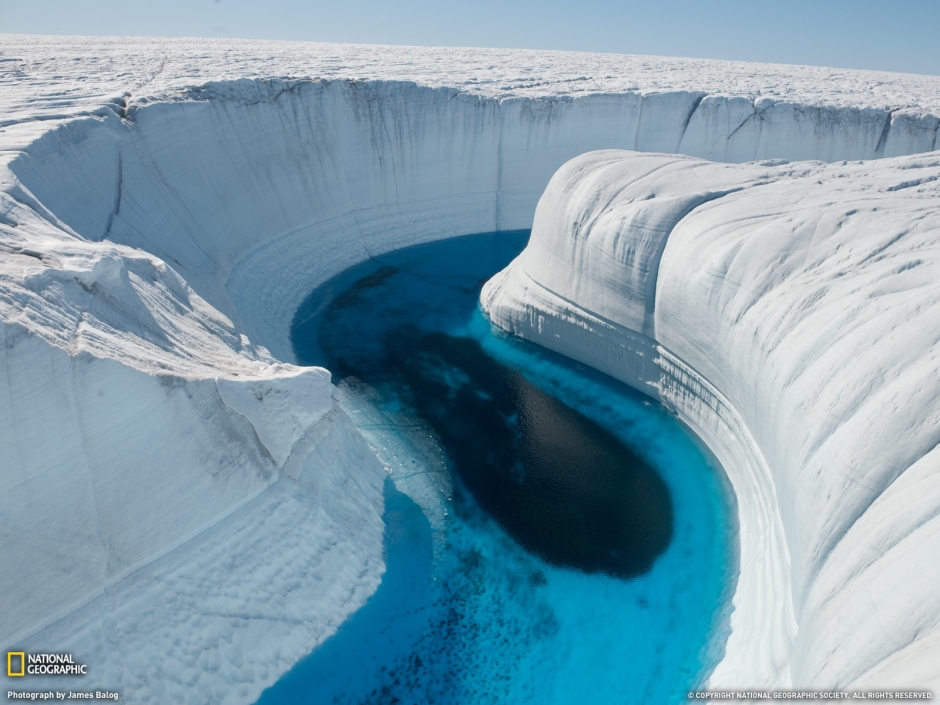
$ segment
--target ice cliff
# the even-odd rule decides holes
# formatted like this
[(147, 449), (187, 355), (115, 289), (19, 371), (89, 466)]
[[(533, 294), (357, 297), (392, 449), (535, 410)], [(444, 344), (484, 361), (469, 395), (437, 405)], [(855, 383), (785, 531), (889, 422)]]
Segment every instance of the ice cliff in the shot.
[[(553, 172), (579, 153), (608, 148), (687, 154), (727, 162), (774, 159), (865, 160), (931, 151), (937, 147), (940, 78), (723, 62), (582, 54), (189, 40), (48, 38), (0, 35), (0, 328), (3, 381), (0, 385), (0, 634), (5, 645), (73, 652), (91, 666), (81, 686), (118, 688), (136, 702), (249, 702), (361, 605), (382, 578), (382, 465), (334, 400), (327, 371), (294, 367), (288, 329), (297, 306), (312, 288), (349, 265), (397, 247), (467, 233), (528, 227)], [(545, 329), (564, 332), (565, 350), (602, 367), (623, 363), (668, 377), (657, 388), (716, 450), (735, 481), (742, 513), (742, 573), (737, 604), (760, 621), (738, 625), (717, 676), (755, 687), (788, 677), (837, 681), (874, 673), (926, 644), (929, 601), (875, 600), (892, 586), (871, 576), (905, 574), (884, 567), (932, 525), (892, 509), (910, 492), (930, 511), (929, 403), (937, 370), (929, 364), (929, 280), (914, 299), (904, 294), (931, 271), (928, 210), (903, 222), (892, 204), (928, 198), (935, 169), (927, 158), (829, 166), (729, 166), (655, 156), (609, 164), (630, 195), (592, 206), (606, 236), (586, 250), (568, 245), (563, 230), (532, 272), (520, 266), (487, 293), (510, 315), (545, 305)], [(705, 234), (683, 227), (760, 192), (777, 194), (773, 224), (809, 196), (820, 200), (843, 198), (883, 198), (875, 217), (898, 232), (865, 230), (864, 206), (809, 242), (797, 225), (760, 246), (718, 219)], [(868, 637), (871, 619), (843, 637), (899, 646), (855, 675), (836, 629), (866, 595), (881, 609), (908, 609), (902, 619), (886, 614), (883, 630), (907, 624), (910, 633)], [(599, 274), (540, 289), (519, 282), (557, 270), (563, 252)], [(608, 187), (564, 170), (572, 191), (587, 199)], [(662, 164), (662, 179), (645, 184), (630, 164)], [(608, 327), (585, 336), (586, 323), (564, 313), (578, 307)], [(917, 407), (888, 373), (918, 378)], [(630, 242), (612, 236), (618, 217), (645, 234)], [(542, 291), (572, 294), (566, 302), (526, 299)], [(839, 591), (848, 574), (872, 591)], [(542, 207), (531, 252), (545, 245)], [(866, 323), (874, 308), (896, 331)], [(920, 329), (922, 347), (911, 344), (905, 321)], [(630, 210), (646, 189), (658, 196)], [(835, 378), (853, 360), (853, 376)]]
[(936, 406), (940, 383), (940, 154), (838, 164), (757, 162), (732, 166), (685, 157), (608, 150), (590, 153), (570, 161), (556, 173), (539, 203), (528, 248), (484, 288), (483, 303), (491, 318), (506, 329), (595, 366), (664, 400), (719, 454), (740, 503), (742, 565), (726, 656), (711, 679), (714, 686), (741, 687), (743, 674), (760, 673), (763, 681), (806, 687), (856, 688), (934, 686), (939, 683), (940, 597), (935, 588), (940, 537), (940, 414)]

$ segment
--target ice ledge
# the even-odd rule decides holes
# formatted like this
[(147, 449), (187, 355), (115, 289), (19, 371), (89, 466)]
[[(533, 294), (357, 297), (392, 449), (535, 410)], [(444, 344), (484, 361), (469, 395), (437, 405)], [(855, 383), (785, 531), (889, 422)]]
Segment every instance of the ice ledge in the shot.
[(252, 379), (215, 378), (221, 400), (230, 408), (244, 416), (251, 424), (257, 437), (279, 469), (283, 469), (291, 455), (296, 443), (314, 427), (332, 406), (332, 389), (329, 372), (321, 368), (303, 369), (294, 368), (282, 375)]

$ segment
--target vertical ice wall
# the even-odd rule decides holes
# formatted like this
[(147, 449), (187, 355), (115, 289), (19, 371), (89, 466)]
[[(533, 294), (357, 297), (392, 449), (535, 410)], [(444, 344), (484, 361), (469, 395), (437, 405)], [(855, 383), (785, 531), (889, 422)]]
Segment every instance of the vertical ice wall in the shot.
[(174, 266), (203, 298), (236, 321), (253, 342), (267, 346), (280, 360), (292, 359), (287, 333), (292, 312), (310, 289), (340, 269), (373, 254), (432, 239), (466, 233), (530, 227), (536, 203), (554, 171), (575, 155), (604, 147), (683, 154), (734, 162), (762, 159), (860, 159), (932, 148), (940, 121), (928, 114), (916, 120), (869, 108), (825, 108), (690, 92), (493, 99), (448, 88), (430, 88), (404, 82), (240, 80), (186, 90), (169, 100), (129, 102), (120, 121), (109, 111), (102, 118), (67, 123), (31, 143), (27, 154), (11, 163), (11, 169), (36, 199), (82, 237), (122, 243), (152, 253)]
[(575, 158), (556, 173), (540, 201), (527, 250), (483, 288), (482, 302), (491, 319), (508, 330), (576, 358), (660, 397), (694, 427), (721, 459), (738, 496), (741, 531), (741, 571), (727, 652), (711, 681), (717, 687), (742, 687), (742, 672), (766, 684), (791, 682), (800, 688), (928, 687), (940, 681), (935, 657), (940, 607), (928, 558), (938, 549), (937, 397), (940, 392), (938, 304), (940, 159), (935, 155), (836, 165), (815, 163), (727, 165), (674, 156), (602, 150)]

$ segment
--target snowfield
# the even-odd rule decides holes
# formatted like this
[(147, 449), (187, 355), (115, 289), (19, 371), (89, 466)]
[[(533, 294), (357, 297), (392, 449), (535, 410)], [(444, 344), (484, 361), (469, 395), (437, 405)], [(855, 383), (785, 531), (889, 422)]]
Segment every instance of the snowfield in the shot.
[(382, 464), (334, 400), (328, 371), (294, 366), (288, 330), (298, 304), (318, 283), (371, 255), (452, 235), (533, 227), (532, 244), (485, 292), (484, 304), (497, 323), (631, 382), (674, 407), (722, 460), (739, 496), (742, 568), (726, 657), (712, 678), (712, 685), (936, 686), (940, 611), (936, 595), (940, 484), (936, 451), (940, 159), (938, 145), (940, 78), (789, 66), (573, 53), (194, 40), (61, 38), (0, 35), (0, 573), (0, 642), (29, 651), (70, 651), (90, 669), (80, 689), (111, 688), (133, 702), (250, 702), (362, 605), (382, 579)]

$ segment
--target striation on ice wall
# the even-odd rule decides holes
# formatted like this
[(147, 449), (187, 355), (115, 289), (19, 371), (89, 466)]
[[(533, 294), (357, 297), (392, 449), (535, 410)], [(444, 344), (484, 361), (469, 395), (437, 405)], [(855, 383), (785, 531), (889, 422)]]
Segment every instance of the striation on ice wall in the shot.
[[(815, 688), (932, 687), (940, 683), (936, 649), (940, 633), (940, 605), (931, 558), (940, 548), (940, 467), (937, 460), (940, 377), (940, 154), (838, 164), (771, 162), (727, 165), (686, 157), (602, 150), (575, 158), (556, 173), (539, 204), (527, 250), (483, 288), (483, 308), (502, 327), (599, 368), (665, 400), (715, 449), (734, 485), (740, 506), (742, 570), (726, 655), (711, 684), (741, 688), (743, 673), (761, 672), (765, 680)], [(753, 446), (755, 458), (726, 443), (729, 433)], [(754, 653), (753, 644), (770, 644), (777, 648)]]
[[(868, 72), (595, 54), (216, 41), (2, 36), (0, 39), (0, 330), (6, 384), (0, 384), (0, 636), (26, 646), (111, 650), (109, 671), (92, 676), (102, 686), (120, 685), (141, 701), (248, 702), (357, 610), (382, 578), (382, 466), (333, 400), (328, 372), (292, 366), (289, 323), (308, 291), (345, 267), (382, 252), (451, 235), (530, 227), (540, 196), (557, 168), (583, 152), (606, 148), (682, 153), (735, 163), (757, 159), (869, 159), (936, 149), (940, 113), (940, 78)], [(658, 184), (662, 198), (615, 217), (628, 220), (646, 235), (608, 244), (593, 251), (568, 250), (588, 267), (598, 265), (610, 244), (618, 262), (637, 252), (629, 283), (604, 299), (617, 280), (579, 278), (577, 291), (620, 327), (635, 353), (630, 364), (685, 380), (660, 394), (686, 398), (699, 415), (687, 417), (728, 468), (758, 469), (736, 484), (743, 516), (751, 517), (755, 569), (746, 566), (738, 591), (767, 602), (766, 632), (738, 629), (722, 671), (751, 686), (784, 678), (798, 622), (792, 673), (811, 676), (823, 659), (826, 639), (811, 636), (845, 603), (821, 591), (822, 554), (858, 544), (835, 541), (851, 513), (812, 503), (818, 515), (790, 536), (804, 497), (796, 477), (781, 469), (799, 462), (776, 433), (790, 421), (775, 414), (758, 419), (756, 400), (726, 396), (740, 381), (721, 376), (664, 336), (659, 272), (685, 257), (703, 262), (707, 252), (674, 253), (678, 223), (770, 180), (822, 166), (748, 166), (745, 170), (688, 160), (669, 165)], [(843, 166), (846, 184), (871, 166)], [(166, 664), (156, 671), (134, 654), (151, 654)], [(607, 348), (611, 360), (623, 360), (621, 341)], [(764, 364), (756, 347), (746, 365)]]

